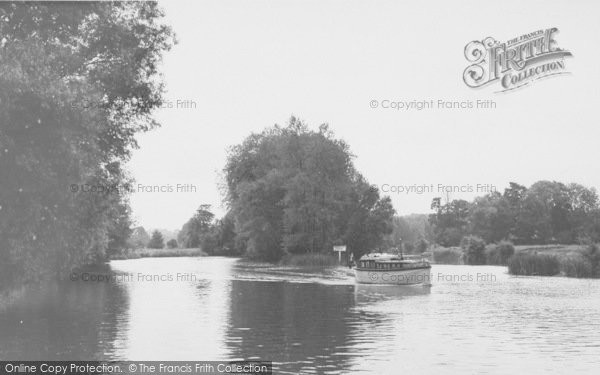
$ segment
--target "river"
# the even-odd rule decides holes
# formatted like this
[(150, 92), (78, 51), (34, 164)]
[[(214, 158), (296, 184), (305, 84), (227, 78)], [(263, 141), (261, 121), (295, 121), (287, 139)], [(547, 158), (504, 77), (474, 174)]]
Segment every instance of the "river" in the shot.
[(394, 374), (410, 371), (421, 374), (460, 373), (597, 373), (600, 363), (600, 280), (547, 277), (516, 277), (508, 275), (505, 267), (433, 265), (430, 286), (395, 287), (356, 285), (352, 276), (344, 269), (315, 272), (262, 265), (253, 265), (231, 258), (205, 257), (201, 258), (150, 258), (110, 262), (113, 273), (73, 274), (72, 280), (31, 289), (9, 304), (0, 305), (0, 358), (7, 360), (185, 360), (190, 361), (256, 359), (274, 361), (275, 373), (289, 374), (304, 373), (350, 374), (359, 373)]

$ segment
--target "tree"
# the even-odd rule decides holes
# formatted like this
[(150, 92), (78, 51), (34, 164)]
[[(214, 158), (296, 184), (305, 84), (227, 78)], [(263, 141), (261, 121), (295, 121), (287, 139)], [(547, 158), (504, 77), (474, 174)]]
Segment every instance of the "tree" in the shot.
[(429, 243), (426, 239), (422, 238), (415, 243), (415, 247), (417, 251), (417, 252), (421, 254), (427, 251), (429, 247)]
[(434, 241), (433, 230), (427, 214), (410, 214), (412, 215), (400, 216), (395, 216), (392, 221), (393, 232), (385, 238), (385, 246), (389, 248), (400, 248), (402, 245), (407, 246), (411, 245), (414, 247), (418, 247), (418, 243), (422, 240), (429, 242)]
[(356, 254), (367, 251), (380, 244), (384, 234), (391, 232), (391, 219), (394, 211), (388, 198), (380, 199), (377, 189), (372, 188), (354, 168), (348, 145), (335, 137), (326, 125), (321, 125), (318, 131), (312, 131), (302, 122), (292, 117), (286, 127), (275, 126), (257, 134), (252, 134), (241, 144), (230, 148), (224, 172), (227, 188), (227, 202), (235, 223), (236, 243), (243, 247), (247, 256), (268, 260), (277, 260), (286, 253), (299, 254), (303, 253), (330, 252), (334, 243), (343, 242)]
[(200, 205), (195, 214), (182, 228), (178, 235), (178, 241), (184, 248), (197, 248), (201, 247), (204, 238), (208, 235), (212, 228), (212, 223), (215, 215), (211, 211), (211, 205), (205, 204)]
[[(84, 3), (38, 2), (12, 2), (0, 4), (0, 190), (0, 285), (37, 279), (67, 271), (75, 265), (105, 260), (108, 251), (115, 251), (126, 243), (130, 225), (126, 192), (117, 188), (129, 182), (123, 166), (136, 146), (135, 135), (157, 125), (152, 116), (152, 110), (161, 104), (163, 90), (157, 69), (163, 52), (169, 49), (173, 41), (171, 29), (161, 22), (163, 15), (154, 2), (88, 2)], [(102, 192), (82, 193), (82, 186), (103, 187)]]
[(464, 200), (454, 200), (444, 205), (441, 204), (441, 198), (434, 198), (430, 207), (436, 212), (428, 217), (434, 233), (435, 241), (443, 246), (457, 246), (461, 240), (468, 232), (468, 218), (470, 203)]
[(486, 264), (485, 246), (485, 242), (481, 238), (474, 236), (465, 236), (461, 241), (460, 245), (463, 251), (463, 260), (465, 264), (472, 265), (482, 265)]
[(157, 230), (154, 230), (152, 234), (150, 241), (148, 243), (147, 247), (151, 249), (163, 249), (164, 247), (164, 239), (162, 234)]
[(510, 234), (515, 222), (514, 217), (515, 212), (511, 208), (511, 204), (506, 197), (497, 192), (493, 192), (482, 197), (477, 197), (470, 206), (468, 215), (469, 227), (468, 231), (469, 233), (482, 238), (487, 242), (496, 242), (510, 237)]
[(134, 248), (145, 248), (150, 240), (150, 237), (144, 228), (140, 226), (133, 229), (132, 232), (130, 239), (131, 246)]
[(526, 192), (523, 198), (522, 207), (517, 218), (516, 236), (525, 242), (541, 244), (556, 242), (560, 242), (567, 243), (571, 242), (569, 234), (572, 229), (568, 220), (568, 213), (570, 209), (567, 187), (563, 184), (558, 182), (544, 181), (538, 181), (531, 186)]
[(172, 239), (167, 242), (167, 247), (170, 249), (174, 249), (178, 247), (178, 243), (176, 239)]
[(589, 244), (600, 240), (600, 212), (599, 199), (595, 190), (574, 183), (566, 184), (554, 181), (538, 181), (528, 188), (512, 182), (502, 195), (496, 192), (475, 198), (473, 202), (453, 201), (446, 205), (441, 205), (441, 198), (434, 199), (431, 206), (436, 212), (430, 216), (430, 222), (433, 227), (436, 242), (445, 246), (454, 246), (460, 237), (470, 234), (480, 237), (488, 243), (510, 240), (518, 244), (575, 243)]
[(107, 258), (129, 247), (130, 242), (129, 240), (133, 232), (131, 227), (132, 223), (129, 204), (127, 200), (124, 199), (113, 206), (114, 214), (112, 215), (113, 219), (110, 223), (107, 230), (108, 238), (108, 242), (106, 252)]

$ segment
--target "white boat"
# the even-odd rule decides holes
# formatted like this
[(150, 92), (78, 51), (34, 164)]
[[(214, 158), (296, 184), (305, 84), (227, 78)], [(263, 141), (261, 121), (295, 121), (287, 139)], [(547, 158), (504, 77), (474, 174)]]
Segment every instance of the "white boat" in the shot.
[(358, 283), (365, 284), (381, 284), (402, 285), (425, 284), (431, 284), (431, 266), (429, 262), (423, 258), (416, 260), (399, 255), (384, 253), (371, 253), (360, 258), (356, 264), (355, 273), (355, 278)]

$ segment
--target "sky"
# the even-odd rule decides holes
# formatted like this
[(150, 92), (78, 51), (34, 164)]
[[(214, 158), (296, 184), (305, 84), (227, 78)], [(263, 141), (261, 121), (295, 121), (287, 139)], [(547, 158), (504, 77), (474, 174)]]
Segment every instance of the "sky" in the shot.
[[(452, 192), (450, 199), (471, 199), (493, 186), (501, 192), (511, 180), (527, 186), (539, 180), (574, 182), (600, 189), (600, 145), (599, 136), (600, 71), (598, 67), (600, 38), (600, 3), (592, 1), (501, 1), (362, 1), (348, 0), (218, 1), (181, 0), (160, 2), (179, 42), (164, 58), (162, 70), (166, 87), (166, 105), (155, 113), (162, 127), (138, 136), (139, 146), (127, 166), (141, 188), (130, 197), (136, 223), (148, 228), (178, 229), (192, 216), (200, 204), (211, 204), (218, 217), (225, 212), (219, 187), (228, 147), (242, 142), (246, 136), (277, 123), (283, 125), (293, 114), (315, 129), (323, 122), (350, 145), (356, 168), (385, 195), (390, 195), (398, 214), (429, 213), (432, 198), (445, 195), (444, 186), (455, 186), (472, 192)], [(567, 74), (540, 80), (521, 89), (498, 93), (499, 85), (473, 89), (463, 83), (463, 72), (470, 63), (463, 56), (466, 44), (491, 36), (503, 42), (540, 29), (558, 28), (557, 45), (572, 52), (573, 57), (565, 59)], [(420, 101), (495, 101), (495, 109), (462, 108), (410, 110), (383, 108), (384, 103)], [(410, 192), (391, 192), (391, 186), (415, 186)], [(163, 187), (164, 192), (149, 192), (147, 186)], [(430, 188), (419, 194), (415, 187), (425, 185)]]

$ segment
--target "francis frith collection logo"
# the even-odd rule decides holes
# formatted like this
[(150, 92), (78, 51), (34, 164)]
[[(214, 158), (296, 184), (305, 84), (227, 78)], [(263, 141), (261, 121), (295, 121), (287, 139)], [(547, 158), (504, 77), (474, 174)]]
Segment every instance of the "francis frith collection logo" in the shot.
[(572, 56), (570, 51), (559, 48), (555, 39), (558, 32), (558, 28), (551, 28), (544, 30), (539, 30), (513, 38), (505, 42), (499, 42), (491, 36), (480, 41), (473, 41), (467, 44), (464, 51), (465, 57), (471, 64), (464, 70), (463, 79), (466, 85), (472, 88), (477, 88), (495, 83), (500, 84), (500, 92), (507, 91), (522, 87), (542, 78), (566, 74), (565, 58)]

